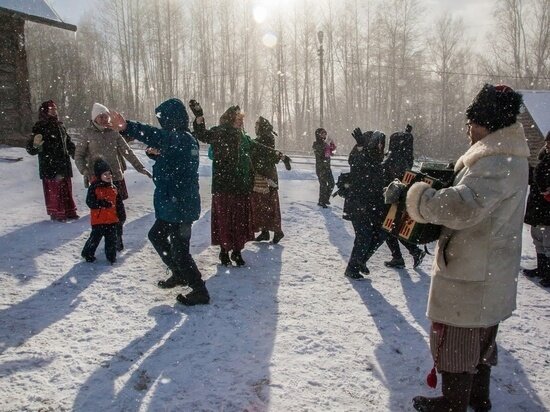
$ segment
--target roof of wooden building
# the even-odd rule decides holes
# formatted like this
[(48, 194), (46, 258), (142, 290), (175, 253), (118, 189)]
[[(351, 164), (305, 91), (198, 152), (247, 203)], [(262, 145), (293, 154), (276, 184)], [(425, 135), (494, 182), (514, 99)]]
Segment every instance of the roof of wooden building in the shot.
[(0, 0), (0, 13), (7, 14), (23, 18), (23, 19), (56, 27), (72, 31), (77, 31), (77, 26), (64, 22), (52, 7), (44, 0)]
[(550, 90), (518, 90), (523, 96), (524, 105), (532, 118), (535, 124), (541, 133), (543, 138), (547, 135), (550, 130)]

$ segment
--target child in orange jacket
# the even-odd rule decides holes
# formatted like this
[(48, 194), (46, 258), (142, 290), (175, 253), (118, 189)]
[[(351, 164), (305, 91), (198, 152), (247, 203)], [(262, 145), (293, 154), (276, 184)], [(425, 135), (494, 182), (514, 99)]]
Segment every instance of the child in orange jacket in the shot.
[(88, 262), (92, 262), (96, 261), (95, 252), (102, 238), (105, 237), (105, 252), (107, 260), (113, 265), (116, 261), (117, 224), (121, 220), (125, 220), (125, 214), (121, 196), (113, 183), (111, 168), (103, 159), (97, 159), (94, 164), (94, 171), (95, 179), (88, 189), (86, 203), (91, 210), (90, 214), (91, 218), (92, 232), (83, 249), (81, 255)]

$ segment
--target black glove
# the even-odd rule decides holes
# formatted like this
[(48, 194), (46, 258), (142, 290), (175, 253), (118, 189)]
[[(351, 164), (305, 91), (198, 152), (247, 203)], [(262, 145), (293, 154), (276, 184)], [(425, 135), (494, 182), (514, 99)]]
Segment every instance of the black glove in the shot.
[(286, 170), (291, 170), (291, 161), (290, 157), (289, 157), (285, 155), (283, 158), (283, 162), (285, 166)]
[(203, 117), (204, 115), (203, 110), (199, 102), (193, 99), (189, 101), (189, 106), (193, 113), (195, 117)]
[(358, 127), (359, 128), (355, 128), (352, 133), (351, 133), (353, 137), (357, 142), (360, 145), (363, 140), (362, 138), (363, 134), (360, 128)]
[(104, 199), (99, 199), (97, 202), (100, 207), (103, 208), (110, 208), (112, 207), (112, 203)]

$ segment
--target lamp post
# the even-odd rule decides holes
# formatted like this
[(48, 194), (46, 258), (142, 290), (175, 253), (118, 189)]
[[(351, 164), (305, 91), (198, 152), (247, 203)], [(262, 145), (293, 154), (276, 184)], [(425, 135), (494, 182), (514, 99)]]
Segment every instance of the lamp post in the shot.
[(324, 34), (323, 31), (318, 31), (317, 35), (319, 43), (318, 53), (320, 60), (320, 127), (323, 127), (324, 107), (324, 98), (323, 77), (323, 57), (324, 53), (323, 44), (323, 38)]

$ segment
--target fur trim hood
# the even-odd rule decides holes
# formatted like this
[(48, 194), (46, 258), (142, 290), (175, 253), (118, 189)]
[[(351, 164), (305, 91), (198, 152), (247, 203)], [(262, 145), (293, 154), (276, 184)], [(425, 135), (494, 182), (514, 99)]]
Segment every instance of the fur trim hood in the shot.
[(531, 154), (525, 138), (522, 123), (517, 122), (512, 125), (498, 130), (490, 134), (470, 147), (465, 154), (459, 158), (454, 168), (455, 172), (459, 171), (465, 166), (470, 167), (482, 158), (495, 155), (507, 155), (528, 158)]

